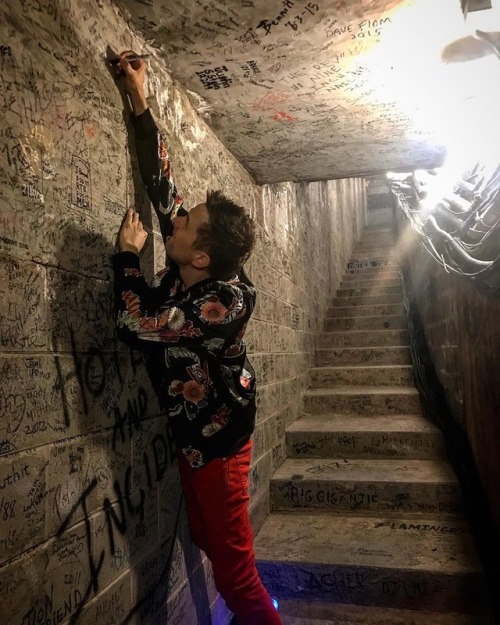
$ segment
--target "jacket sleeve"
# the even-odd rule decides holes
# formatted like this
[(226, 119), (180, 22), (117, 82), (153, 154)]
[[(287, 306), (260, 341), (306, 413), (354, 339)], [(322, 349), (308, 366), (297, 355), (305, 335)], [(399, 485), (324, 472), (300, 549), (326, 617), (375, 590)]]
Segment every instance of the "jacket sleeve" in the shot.
[(150, 108), (140, 115), (131, 117), (135, 132), (136, 150), (141, 177), (160, 222), (160, 227), (163, 238), (172, 233), (172, 219), (180, 210), (182, 215), (184, 210), (182, 197), (177, 190), (172, 175), (171, 166), (166, 145), (152, 116)]
[(139, 258), (136, 254), (125, 252), (114, 255), (115, 285), (115, 296), (118, 332), (121, 339), (130, 345), (137, 347), (142, 343), (150, 341), (160, 342), (187, 348), (197, 345), (209, 350), (220, 350), (230, 344), (242, 331), (252, 311), (253, 303), (248, 301), (241, 290), (224, 282), (210, 281), (210, 287), (197, 289), (181, 298), (173, 298), (168, 289), (164, 289), (161, 295), (161, 305), (157, 306), (159, 292), (152, 292), (140, 270)]

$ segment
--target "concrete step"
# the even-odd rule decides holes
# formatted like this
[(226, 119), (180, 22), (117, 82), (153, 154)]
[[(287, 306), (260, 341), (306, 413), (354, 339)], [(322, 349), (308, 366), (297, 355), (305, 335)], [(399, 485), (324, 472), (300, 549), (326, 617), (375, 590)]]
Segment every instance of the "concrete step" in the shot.
[(377, 295), (388, 295), (397, 294), (401, 299), (402, 295), (402, 288), (400, 284), (393, 286), (383, 286), (363, 287), (353, 286), (349, 288), (343, 288), (337, 289), (336, 293), (337, 297), (365, 296), (370, 295), (374, 296)]
[(320, 334), (317, 340), (317, 346), (320, 348), (345, 347), (360, 347), (383, 346), (404, 346), (409, 344), (409, 336), (407, 329), (383, 329), (381, 330), (354, 330), (348, 331), (328, 332)]
[(311, 389), (303, 392), (303, 407), (306, 414), (330, 413), (339, 414), (374, 415), (403, 414), (420, 414), (421, 408), (417, 388), (406, 387), (346, 386), (332, 389)]
[(324, 329), (325, 332), (330, 332), (344, 330), (362, 330), (407, 329), (407, 319), (405, 314), (398, 315), (387, 315), (351, 317), (325, 318)]
[(380, 279), (376, 278), (372, 279), (360, 279), (356, 278), (347, 280), (342, 280), (339, 288), (354, 288), (363, 288), (386, 287), (401, 287), (399, 276), (397, 276), (390, 279)]
[(280, 616), (284, 625), (494, 625), (492, 620), (486, 621), (481, 617), (475, 615), (450, 613), (446, 614), (434, 612), (419, 612), (412, 610), (405, 610), (390, 608), (380, 608), (372, 606), (363, 606), (344, 604), (334, 604), (316, 603), (293, 600), (281, 600), (279, 606)]
[(387, 242), (394, 245), (395, 243), (394, 233), (387, 231), (380, 231), (382, 232), (377, 232), (369, 233), (371, 232), (364, 233), (362, 237), (356, 243), (356, 245), (371, 243), (377, 244), (378, 243), (385, 243)]
[(444, 439), (440, 430), (419, 415), (400, 415), (363, 417), (336, 415), (327, 417), (320, 416), (300, 418), (286, 429), (287, 456), (291, 458), (326, 458), (330, 457), (373, 459), (377, 458), (424, 459), (444, 459), (445, 455)]
[(375, 283), (379, 283), (381, 284), (394, 282), (400, 283), (400, 274), (395, 271), (385, 271), (387, 272), (370, 273), (366, 274), (352, 273), (345, 273), (342, 277), (342, 284), (347, 286), (353, 283), (364, 282), (368, 285)]
[(460, 513), (462, 507), (460, 486), (449, 462), (437, 459), (433, 460), (333, 458), (323, 459), (303, 459), (289, 458), (276, 470), (271, 479), (271, 506), (273, 511), (297, 508), (326, 509), (332, 513), (341, 514), (364, 512), (376, 515), (411, 513), (435, 513), (444, 512), (450, 514)]
[(373, 262), (376, 262), (377, 265), (382, 264), (394, 267), (398, 265), (394, 255), (394, 250), (389, 248), (379, 252), (367, 253), (363, 254), (357, 253), (359, 254), (352, 253), (348, 263), (356, 263), (368, 261), (373, 267)]
[(367, 241), (360, 244), (355, 245), (351, 252), (350, 259), (357, 259), (361, 257), (366, 258), (372, 257), (375, 258), (386, 258), (391, 257), (397, 253), (398, 249), (392, 242), (388, 241), (377, 242), (373, 241)]
[(394, 241), (394, 237), (390, 236), (381, 235), (379, 236), (364, 237), (355, 243), (353, 247), (353, 250), (366, 247), (381, 248), (392, 248), (396, 246), (396, 242)]
[(349, 367), (342, 366), (326, 367), (315, 367), (310, 369), (310, 380), (311, 388), (315, 389), (324, 387), (347, 386), (351, 385), (358, 386), (366, 385), (371, 386), (413, 386), (414, 382), (412, 369), (411, 365), (384, 365), (358, 366)]
[(395, 304), (375, 304), (343, 306), (332, 307), (327, 310), (327, 318), (365, 317), (395, 315), (405, 315), (405, 310), (402, 301)]
[(382, 248), (392, 248), (396, 246), (394, 239), (394, 237), (388, 236), (380, 236), (378, 237), (374, 236), (372, 237), (368, 237), (361, 239), (356, 243), (354, 245), (353, 250), (357, 250), (361, 248), (368, 247), (372, 247), (377, 249)]
[[(279, 599), (298, 600), (324, 603), (375, 606), (382, 608), (435, 611), (445, 613), (452, 611), (466, 613), (479, 613), (485, 610), (485, 582), (467, 525), (460, 518), (451, 520), (436, 515), (416, 520), (409, 518), (367, 518), (319, 513), (313, 514), (270, 514), (255, 539), (255, 551), (260, 575), (264, 584), (271, 594)], [(378, 621), (367, 621), (372, 625)]]
[(360, 266), (346, 267), (345, 277), (350, 276), (354, 276), (358, 277), (363, 276), (382, 276), (399, 274), (399, 267), (381, 265), (376, 263), (372, 265), (367, 264), (363, 264)]
[(385, 237), (369, 237), (361, 239), (354, 244), (353, 248), (354, 252), (360, 248), (368, 247), (372, 247), (378, 249), (392, 248), (395, 247), (394, 237), (387, 236)]
[(385, 245), (378, 243), (367, 243), (363, 245), (356, 245), (352, 251), (351, 256), (351, 260), (361, 258), (393, 258), (397, 252), (397, 248), (393, 244), (389, 243)]
[(315, 360), (317, 366), (330, 366), (371, 365), (384, 365), (411, 364), (410, 349), (404, 346), (388, 347), (355, 347), (331, 349), (315, 349)]
[(376, 295), (368, 295), (344, 297), (334, 297), (332, 301), (332, 307), (341, 307), (361, 305), (362, 306), (382, 304), (396, 304), (402, 302), (402, 295), (399, 293), (390, 294)]
[(346, 268), (346, 272), (352, 269), (360, 269), (367, 270), (372, 268), (381, 269), (389, 269), (393, 271), (399, 271), (399, 264), (396, 260), (392, 259), (380, 258), (357, 258), (355, 259), (351, 259), (347, 264)]
[(380, 234), (375, 234), (364, 236), (358, 241), (355, 244), (355, 246), (366, 245), (370, 244), (375, 246), (378, 245), (396, 245), (394, 237), (392, 233), (382, 233)]
[(365, 237), (374, 236), (382, 236), (380, 235), (394, 236), (394, 231), (391, 225), (375, 225), (371, 226), (366, 226), (362, 234), (361, 239), (362, 241)]

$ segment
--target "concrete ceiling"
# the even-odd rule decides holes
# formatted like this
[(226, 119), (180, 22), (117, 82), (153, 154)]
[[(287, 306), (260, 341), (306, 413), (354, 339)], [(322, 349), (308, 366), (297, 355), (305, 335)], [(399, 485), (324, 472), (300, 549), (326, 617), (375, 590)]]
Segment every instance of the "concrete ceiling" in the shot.
[(259, 183), (295, 180), (312, 180), (340, 178), (406, 168), (430, 168), (440, 165), (446, 152), (439, 129), (448, 90), (439, 52), (463, 17), (457, 0), (186, 0), (115, 0), (135, 30), (141, 31), (150, 45), (158, 48), (170, 72), (190, 93), (191, 98), (219, 138)]

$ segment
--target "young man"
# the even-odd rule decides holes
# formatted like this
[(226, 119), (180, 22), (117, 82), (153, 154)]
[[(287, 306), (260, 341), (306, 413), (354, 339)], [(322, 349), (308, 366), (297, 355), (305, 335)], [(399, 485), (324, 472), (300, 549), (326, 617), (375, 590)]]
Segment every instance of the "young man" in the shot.
[(257, 573), (253, 549), (253, 538), (248, 511), (248, 483), (255, 416), (255, 376), (247, 358), (243, 335), (255, 303), (255, 289), (240, 270), (248, 258), (254, 245), (254, 225), (243, 209), (217, 192), (209, 192), (206, 201), (187, 212), (173, 182), (167, 151), (149, 110), (144, 93), (145, 64), (141, 59), (129, 64), (123, 52), (119, 68), (124, 73), (126, 90), (131, 100), (140, 172), (159, 219), (170, 266), (157, 275), (151, 288), (147, 285), (140, 269), (139, 254), (147, 237), (137, 213), (129, 209), (119, 235), (119, 252), (114, 258), (117, 323), (121, 339), (135, 346), (161, 345), (160, 375), (154, 375), (166, 407), (170, 424), (178, 449), (179, 469), (186, 502), (192, 539), (211, 559), (216, 587), (241, 625), (281, 625), (281, 621)]

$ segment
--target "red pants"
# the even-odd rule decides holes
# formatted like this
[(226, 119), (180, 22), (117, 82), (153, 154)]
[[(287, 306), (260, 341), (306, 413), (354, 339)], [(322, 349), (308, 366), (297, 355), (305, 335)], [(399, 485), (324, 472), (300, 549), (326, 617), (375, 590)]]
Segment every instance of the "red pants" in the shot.
[(197, 471), (192, 470), (183, 456), (179, 453), (179, 469), (187, 507), (191, 536), (194, 543), (206, 553), (212, 564), (216, 588), (225, 601), (228, 608), (236, 615), (239, 625), (283, 625), (271, 599), (258, 576), (253, 549), (253, 535), (248, 512), (248, 482), (252, 445), (251, 440), (238, 453), (228, 457), (213, 460)]

